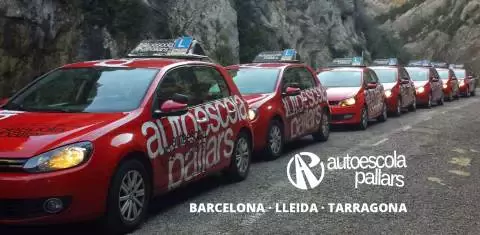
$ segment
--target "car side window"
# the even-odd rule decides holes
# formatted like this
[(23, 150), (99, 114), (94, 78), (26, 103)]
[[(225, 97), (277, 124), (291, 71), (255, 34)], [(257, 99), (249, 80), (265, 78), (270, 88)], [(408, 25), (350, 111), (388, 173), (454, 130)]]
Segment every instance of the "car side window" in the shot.
[(166, 101), (172, 98), (174, 94), (178, 94), (186, 96), (189, 98), (189, 106), (197, 105), (199, 103), (196, 101), (195, 92), (197, 82), (196, 78), (192, 71), (191, 67), (181, 67), (170, 71), (166, 74), (160, 82), (159, 87), (157, 90), (157, 105), (160, 106)]
[(401, 75), (401, 79), (408, 80), (410, 80), (410, 77), (408, 73), (405, 69), (401, 68), (403, 69), (400, 69)]
[(282, 91), (283, 91), (288, 87), (300, 88), (300, 84), (299, 82), (298, 75), (294, 69), (290, 68), (284, 71), (282, 81)]
[(212, 67), (206, 66), (196, 66), (192, 68), (193, 72), (197, 79), (197, 84), (196, 84), (194, 93), (199, 102), (206, 102), (223, 98), (230, 96), (230, 92), (227, 84), (224, 78), (218, 70)]
[(436, 70), (437, 69), (431, 69), (431, 72), (433, 76), (435, 79), (439, 79), (439, 76)]
[(375, 72), (371, 70), (368, 72), (372, 75), (369, 76), (371, 76), (371, 80), (376, 83), (379, 83), (379, 80)]
[(368, 85), (368, 84), (373, 82), (372, 78), (371, 77), (371, 73), (370, 75), (369, 71), (365, 71), (364, 73), (363, 71), (364, 83), (365, 86)]
[(299, 77), (300, 77), (300, 81), (301, 89), (309, 89), (315, 87), (315, 83), (314, 78), (312, 74), (308, 69), (304, 68), (297, 68), (294, 70), (298, 71)]

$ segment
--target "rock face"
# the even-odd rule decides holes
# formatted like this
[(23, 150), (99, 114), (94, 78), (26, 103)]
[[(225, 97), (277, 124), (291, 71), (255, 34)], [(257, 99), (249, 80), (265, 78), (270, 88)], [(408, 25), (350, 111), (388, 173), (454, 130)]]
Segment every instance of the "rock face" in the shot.
[[(417, 58), (425, 58), (446, 61), (452, 63), (464, 63), (470, 68), (479, 74), (480, 71), (480, 0), (410, 0), (400, 4), (388, 6), (388, 10), (370, 11), (382, 24), (382, 29), (389, 30), (404, 42), (404, 48)], [(365, 5), (369, 5), (376, 4), (379, 0), (363, 0)]]
[(251, 61), (256, 54), (264, 50), (278, 50), (286, 48), (296, 48), (305, 61), (314, 66), (319, 65), (337, 56), (359, 55), (363, 51), (368, 52), (363, 32), (359, 29), (357, 19), (358, 15), (357, 0), (201, 0), (87, 0), (77, 1), (55, 0), (2, 0), (0, 4), (0, 97), (8, 96), (12, 90), (18, 90), (35, 77), (64, 64), (78, 61), (117, 57), (121, 57), (142, 39), (163, 38), (172, 38), (182, 35), (192, 35), (202, 41), (208, 55), (222, 64), (229, 64)]

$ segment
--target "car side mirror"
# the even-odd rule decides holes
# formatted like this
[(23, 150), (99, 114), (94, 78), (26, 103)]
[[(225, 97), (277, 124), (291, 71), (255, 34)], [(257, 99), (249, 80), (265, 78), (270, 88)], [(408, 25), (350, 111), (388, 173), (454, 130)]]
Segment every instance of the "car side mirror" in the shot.
[(300, 94), (301, 93), (301, 89), (300, 88), (288, 87), (284, 90), (286, 91), (283, 93), (285, 96), (295, 96)]
[(432, 77), (431, 76), (431, 81), (433, 82), (437, 82), (440, 80), (438, 78)]
[(180, 116), (187, 113), (188, 111), (188, 103), (189, 99), (188, 96), (183, 95), (179, 94), (174, 94), (171, 99), (168, 100), (162, 103), (162, 104), (158, 109), (154, 111), (154, 115), (156, 118), (168, 116)]
[(368, 83), (367, 85), (367, 89), (376, 89), (378, 85), (377, 83)]
[(469, 79), (473, 79), (473, 76), (470, 75), (466, 77)]
[(404, 80), (401, 80), (401, 84), (409, 84), (410, 82), (410, 81), (406, 79), (402, 79)]

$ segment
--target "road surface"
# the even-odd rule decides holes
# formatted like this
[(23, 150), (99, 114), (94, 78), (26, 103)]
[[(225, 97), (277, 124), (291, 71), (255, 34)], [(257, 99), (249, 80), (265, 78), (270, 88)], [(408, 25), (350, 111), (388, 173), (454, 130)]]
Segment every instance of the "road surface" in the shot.
[[(152, 206), (149, 219), (135, 234), (291, 234), (295, 233), (326, 234), (480, 234), (480, 179), (480, 145), (478, 135), (480, 131), (480, 97), (477, 96), (447, 103), (431, 109), (420, 109), (397, 118), (391, 118), (385, 123), (372, 124), (367, 131), (357, 131), (349, 129), (338, 129), (332, 133), (328, 142), (316, 143), (309, 137), (288, 145), (287, 152), (278, 160), (269, 162), (258, 160), (253, 163), (248, 180), (234, 184), (226, 184), (219, 176), (214, 176), (162, 197), (156, 199)], [(294, 155), (300, 152), (311, 152), (317, 154), (324, 161), (329, 157), (343, 157), (347, 155), (373, 156), (390, 154), (394, 151), (406, 157), (406, 168), (388, 169), (383, 173), (403, 175), (404, 187), (369, 185), (362, 184), (355, 188), (355, 170), (326, 170), (323, 180), (318, 187), (306, 191), (295, 188), (288, 179), (286, 172), (287, 164)], [(264, 205), (269, 212), (262, 213), (190, 213), (190, 203), (255, 203)], [(407, 212), (399, 213), (343, 213), (334, 210), (330, 211), (329, 203), (371, 203), (405, 203)], [(70, 225), (26, 228), (1, 228), (0, 234), (14, 234), (46, 232), (50, 234), (91, 234), (98, 231), (98, 227), (92, 223)], [(318, 207), (318, 213), (278, 213), (269, 208), (282, 203), (315, 203)], [(313, 168), (313, 173), (318, 176), (321, 168)]]

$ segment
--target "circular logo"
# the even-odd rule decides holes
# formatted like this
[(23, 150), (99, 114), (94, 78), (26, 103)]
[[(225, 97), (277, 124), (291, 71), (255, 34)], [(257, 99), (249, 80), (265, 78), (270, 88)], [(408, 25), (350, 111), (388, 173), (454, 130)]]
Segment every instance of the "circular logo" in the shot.
[[(323, 180), (325, 168), (323, 163), (318, 156), (312, 153), (306, 152), (301, 152), (290, 159), (287, 166), (287, 175), (289, 180), (292, 185), (299, 189), (305, 190), (312, 189), (318, 186), (321, 182)], [(312, 168), (317, 167), (315, 166), (320, 165), (321, 174), (318, 179), (312, 171)], [(292, 163), (295, 162), (294, 168), (294, 172), (295, 180), (293, 178), (291, 173), (293, 169), (292, 168)], [(306, 157), (310, 159), (309, 164), (308, 164), (303, 160), (302, 156)]]

